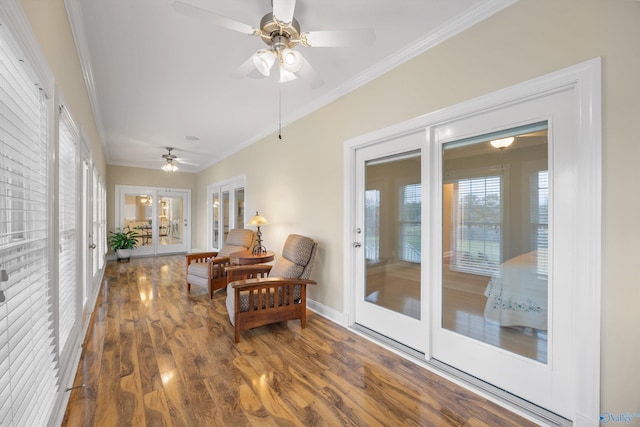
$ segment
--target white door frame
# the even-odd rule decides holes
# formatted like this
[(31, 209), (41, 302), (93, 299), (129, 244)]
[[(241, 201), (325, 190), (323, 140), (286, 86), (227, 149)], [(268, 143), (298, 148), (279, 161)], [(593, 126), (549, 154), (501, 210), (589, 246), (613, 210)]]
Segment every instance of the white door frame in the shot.
[[(349, 326), (354, 326), (355, 282), (355, 254), (351, 245), (356, 226), (355, 210), (352, 203), (357, 197), (355, 186), (355, 154), (357, 149), (415, 131), (443, 124), (455, 118), (469, 117), (481, 111), (486, 111), (528, 98), (565, 88), (574, 92), (578, 110), (576, 114), (578, 124), (577, 137), (579, 146), (576, 172), (579, 184), (575, 198), (582, 215), (576, 219), (578, 267), (575, 272), (580, 289), (574, 289), (575, 300), (572, 309), (572, 334), (574, 338), (572, 358), (574, 369), (571, 380), (574, 415), (571, 419), (576, 426), (599, 426), (600, 399), (601, 255), (601, 79), (601, 58), (596, 58), (511, 87), (368, 134), (346, 141), (344, 145), (344, 232), (343, 236), (344, 252), (344, 304), (346, 321)], [(423, 264), (427, 270), (438, 255), (431, 246), (423, 254)], [(423, 225), (431, 224), (431, 210), (427, 198), (423, 203)], [(425, 177), (422, 185), (431, 188), (431, 177)], [(427, 360), (431, 357), (430, 350), (424, 355)]]
[[(236, 224), (237, 213), (235, 209), (237, 205), (235, 198), (235, 189), (245, 188), (245, 198), (244, 202), (246, 206), (246, 176), (242, 175), (219, 182), (211, 184), (207, 186), (207, 246), (207, 250), (217, 250), (221, 248), (224, 243), (223, 238), (224, 233), (223, 224), (223, 215), (229, 215), (229, 229), (236, 228), (243, 228), (246, 221), (246, 208), (243, 217), (243, 224)], [(213, 221), (214, 211), (212, 203), (212, 196), (217, 193), (221, 204), (223, 190), (229, 192), (229, 211), (223, 212), (222, 205), (218, 211), (219, 235), (219, 242), (213, 242)]]

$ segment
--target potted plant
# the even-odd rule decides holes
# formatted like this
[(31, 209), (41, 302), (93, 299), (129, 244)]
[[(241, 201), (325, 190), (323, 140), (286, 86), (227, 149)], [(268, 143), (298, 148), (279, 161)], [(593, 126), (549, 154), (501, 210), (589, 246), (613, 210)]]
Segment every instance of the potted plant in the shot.
[(124, 231), (117, 227), (115, 231), (109, 231), (108, 243), (110, 248), (115, 251), (119, 259), (126, 259), (130, 258), (132, 251), (138, 244), (138, 240), (141, 236), (134, 230), (130, 230)]

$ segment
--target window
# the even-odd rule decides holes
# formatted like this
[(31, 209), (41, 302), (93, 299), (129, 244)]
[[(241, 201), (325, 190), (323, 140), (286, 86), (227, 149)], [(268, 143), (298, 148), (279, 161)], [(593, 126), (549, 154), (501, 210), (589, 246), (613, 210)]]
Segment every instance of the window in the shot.
[(24, 54), (8, 31), (8, 25), (0, 25), (0, 267), (7, 273), (8, 280), (0, 283), (4, 300), (0, 305), (0, 425), (33, 426), (47, 424), (55, 402), (58, 369), (54, 356), (53, 293), (48, 249), (51, 245), (49, 234), (50, 205), (47, 198), (50, 193), (48, 153), (49, 149), (47, 129), (49, 111), (45, 93), (41, 90), (32, 68)]
[(420, 263), (421, 259), (421, 195), (422, 187), (420, 183), (402, 186), (400, 190), (399, 223), (399, 259), (410, 262)]
[(458, 180), (454, 183), (453, 236), (453, 258), (452, 269), (457, 271), (483, 275), (490, 275), (498, 271), (499, 266), (502, 261), (502, 227), (503, 211), (502, 188), (502, 176), (483, 176)]
[(537, 274), (546, 276), (548, 273), (548, 219), (549, 197), (549, 175), (548, 170), (535, 171), (531, 176), (531, 211), (530, 215), (531, 221), (531, 232), (532, 250), (536, 250), (537, 264)]
[(365, 190), (365, 259), (370, 260), (380, 260), (380, 190), (378, 189)]
[(67, 114), (63, 114), (59, 124), (59, 163), (65, 167), (59, 167), (59, 187), (58, 191), (59, 199), (59, 243), (58, 276), (59, 290), (58, 294), (59, 318), (59, 346), (61, 350), (65, 349), (65, 345), (74, 327), (79, 324), (79, 317), (77, 299), (80, 290), (78, 280), (78, 229), (79, 221), (77, 213), (77, 185), (78, 181), (77, 154), (77, 134), (74, 126)]

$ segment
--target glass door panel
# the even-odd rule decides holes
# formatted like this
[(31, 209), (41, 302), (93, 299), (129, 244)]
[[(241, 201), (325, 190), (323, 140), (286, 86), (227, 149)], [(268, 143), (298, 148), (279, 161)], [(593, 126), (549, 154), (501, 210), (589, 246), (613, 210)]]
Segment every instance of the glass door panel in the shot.
[(420, 156), (419, 152), (414, 155), (403, 155), (398, 158), (368, 161), (365, 167), (365, 222), (364, 232), (365, 269), (365, 301), (420, 320), (421, 230), (421, 193)]
[[(466, 141), (443, 144), (443, 219), (442, 324), (444, 328), (491, 345), (499, 347), (543, 363), (547, 363), (548, 285), (547, 259), (548, 245), (548, 158), (547, 127), (546, 122), (512, 133)], [(499, 148), (492, 146), (499, 140), (504, 142), (507, 137), (510, 146)]]
[(136, 231), (139, 236), (137, 248), (135, 250), (136, 253), (142, 253), (149, 254), (153, 253), (151, 249), (153, 242), (153, 196), (151, 191), (144, 192), (128, 192), (124, 194), (124, 228)]
[(222, 209), (221, 213), (222, 219), (221, 221), (222, 225), (222, 233), (223, 231), (222, 241), (219, 243), (221, 248), (222, 247), (227, 238), (229, 232), (230, 226), (230, 219), (232, 215), (229, 208), (230, 206), (230, 194), (228, 190), (224, 190), (222, 193)]
[(244, 198), (245, 192), (244, 188), (239, 188), (234, 191), (235, 203), (235, 211), (236, 219), (234, 228), (240, 228), (240, 229), (244, 228), (245, 223), (244, 216), (245, 209), (244, 208)]
[(216, 248), (221, 248), (220, 239), (221, 228), (220, 225), (220, 193), (216, 191), (211, 195), (212, 211), (211, 218), (212, 222), (211, 229), (212, 232), (211, 237), (211, 247)]
[(184, 191), (172, 191), (170, 192), (158, 192), (158, 199), (159, 203), (158, 210), (158, 226), (157, 230), (158, 240), (157, 253), (173, 253), (186, 251), (187, 235), (187, 226), (188, 192)]
[(354, 236), (355, 308), (355, 323), (389, 338), (403, 345), (424, 353), (427, 347), (428, 333), (423, 307), (424, 285), (422, 263), (423, 230), (422, 223), (422, 147), (426, 138), (423, 131), (356, 150), (356, 191), (359, 195), (355, 201), (356, 227)]

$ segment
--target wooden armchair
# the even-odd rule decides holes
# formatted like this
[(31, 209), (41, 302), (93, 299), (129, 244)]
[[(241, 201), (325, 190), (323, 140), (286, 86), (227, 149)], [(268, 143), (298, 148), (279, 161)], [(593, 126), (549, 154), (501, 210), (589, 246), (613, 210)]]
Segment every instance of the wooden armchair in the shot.
[(191, 285), (202, 286), (208, 288), (210, 298), (213, 298), (213, 291), (224, 288), (227, 284), (226, 274), (225, 270), (230, 264), (229, 255), (234, 252), (248, 250), (253, 246), (255, 239), (255, 234), (252, 230), (242, 229), (233, 229), (229, 232), (224, 246), (218, 251), (195, 253), (186, 255), (186, 284), (187, 294), (191, 289)]
[(227, 269), (227, 279), (228, 279), (226, 304), (230, 320), (235, 328), (235, 343), (240, 341), (240, 332), (263, 325), (296, 319), (300, 319), (302, 328), (306, 328), (306, 285), (316, 285), (315, 281), (309, 279), (311, 272), (318, 244), (310, 238), (298, 235), (289, 235), (285, 243), (282, 254), (273, 266), (269, 265), (232, 266)]

